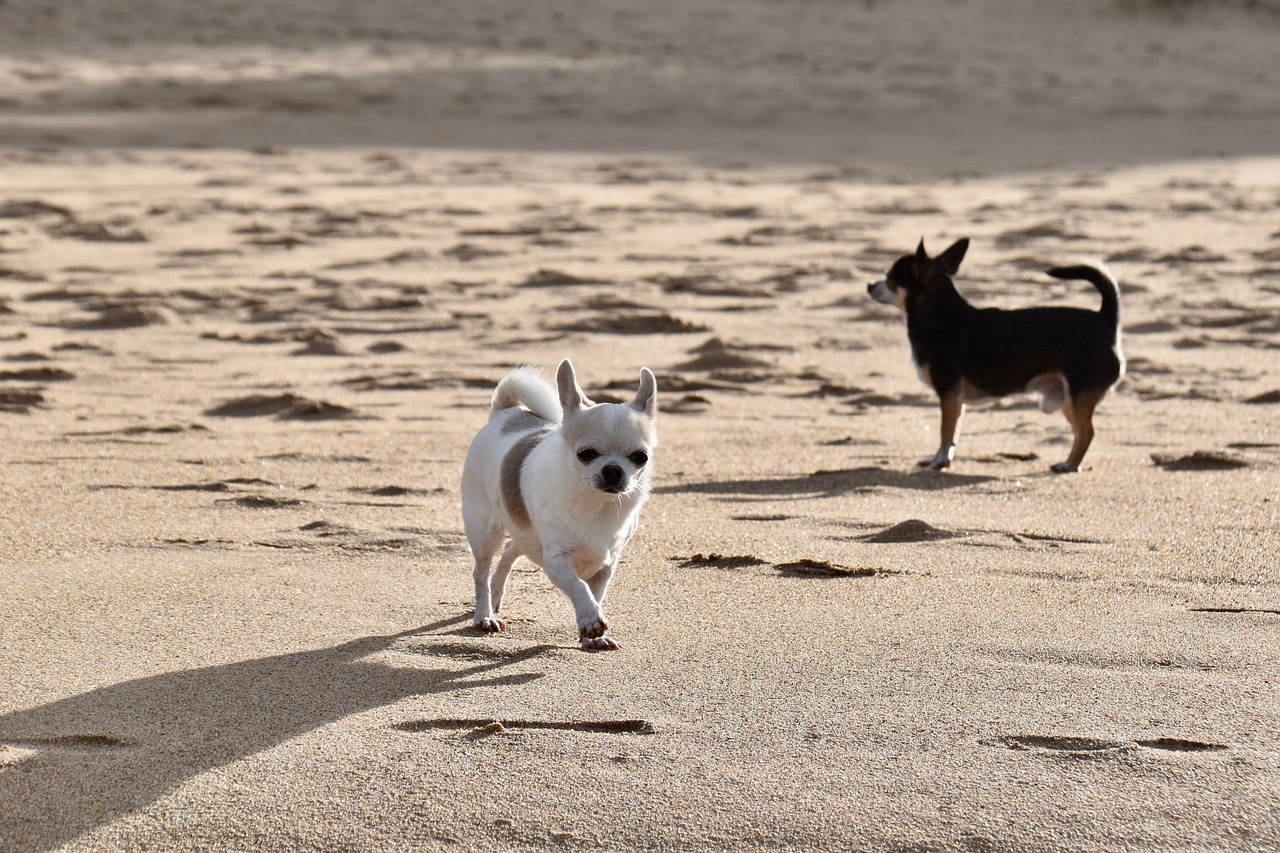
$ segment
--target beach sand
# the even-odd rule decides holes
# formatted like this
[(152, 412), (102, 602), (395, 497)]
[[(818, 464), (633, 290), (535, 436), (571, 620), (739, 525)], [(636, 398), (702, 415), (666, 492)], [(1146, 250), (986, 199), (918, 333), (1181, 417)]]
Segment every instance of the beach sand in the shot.
[[(0, 850), (698, 849), (911, 850), (1273, 849), (1280, 844), (1280, 432), (1280, 74), (1274, 61), (1280, 18), (1222, 2), (1164, 11), (1158, 3), (897, 3), (482, 0), (172, 4), (130, 0), (84, 9), (15, 0), (0, 4), (0, 723)], [(471, 630), (471, 567), (457, 506), (461, 461), (497, 381), (512, 364), (553, 365), (568, 356), (595, 399), (625, 399), (645, 364), (658, 374), (661, 408), (655, 489), (606, 602), (619, 652), (580, 652), (569, 602), (529, 563), (516, 565), (501, 636)], [(917, 470), (937, 446), (938, 406), (914, 373), (901, 317), (866, 297), (866, 284), (923, 236), (934, 252), (963, 235), (973, 241), (957, 285), (976, 305), (1097, 305), (1089, 285), (1050, 280), (1042, 270), (1077, 260), (1106, 261), (1121, 283), (1128, 375), (1098, 411), (1098, 435), (1079, 475), (1048, 474), (1070, 445), (1067, 421), (1016, 398), (968, 412), (953, 471)]]

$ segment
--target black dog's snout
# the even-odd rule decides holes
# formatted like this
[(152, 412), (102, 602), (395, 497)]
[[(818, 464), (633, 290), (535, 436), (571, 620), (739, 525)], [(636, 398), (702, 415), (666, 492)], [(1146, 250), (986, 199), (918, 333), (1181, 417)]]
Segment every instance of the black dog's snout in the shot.
[(874, 282), (867, 285), (867, 290), (868, 294), (872, 294), (877, 286), (879, 282)]
[(601, 470), (601, 476), (603, 483), (610, 486), (614, 486), (620, 483), (623, 479), (624, 473), (620, 466), (613, 464), (605, 465)]

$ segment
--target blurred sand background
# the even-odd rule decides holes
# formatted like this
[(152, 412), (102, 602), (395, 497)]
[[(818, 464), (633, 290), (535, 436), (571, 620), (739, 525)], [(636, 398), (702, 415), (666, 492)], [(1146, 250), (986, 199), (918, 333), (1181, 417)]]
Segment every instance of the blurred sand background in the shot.
[[(1280, 359), (1280, 15), (1232, 2), (868, 2), (403, 0), (72, 4), (0, 1), (0, 690), (0, 850), (704, 849), (905, 850), (1275, 849), (1280, 843), (1280, 535)], [(642, 363), (658, 373), (662, 403), (657, 485), (606, 605), (621, 652), (579, 652), (568, 602), (527, 563), (516, 567), (503, 636), (470, 630), (470, 565), (457, 508), (458, 470), (496, 382), (510, 365), (568, 357), (597, 400), (632, 394)], [(1048, 475), (1070, 444), (1066, 421), (1014, 399), (967, 414), (956, 469), (943, 475), (914, 468), (937, 447), (937, 406), (915, 376), (901, 319), (866, 297), (865, 284), (923, 235), (935, 251), (961, 235), (974, 240), (958, 286), (980, 305), (1097, 304), (1088, 285), (1047, 280), (1044, 268), (1078, 259), (1105, 260), (1122, 283), (1128, 377), (1098, 413), (1098, 436), (1078, 476)]]

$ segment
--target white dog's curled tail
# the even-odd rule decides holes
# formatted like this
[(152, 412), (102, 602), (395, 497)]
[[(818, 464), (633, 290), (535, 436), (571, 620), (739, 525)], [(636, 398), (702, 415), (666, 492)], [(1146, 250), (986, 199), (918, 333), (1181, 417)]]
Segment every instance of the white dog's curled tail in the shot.
[(513, 369), (496, 385), (491, 404), (491, 413), (522, 405), (539, 417), (558, 424), (562, 421), (563, 414), (557, 391), (544, 377), (541, 370), (531, 365), (523, 365)]

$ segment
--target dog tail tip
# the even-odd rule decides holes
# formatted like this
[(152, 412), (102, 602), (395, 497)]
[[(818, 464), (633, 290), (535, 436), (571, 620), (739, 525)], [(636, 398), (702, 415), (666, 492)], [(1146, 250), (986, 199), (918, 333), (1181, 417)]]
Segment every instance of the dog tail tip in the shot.
[(495, 388), (491, 401), (491, 413), (522, 405), (541, 418), (558, 423), (563, 416), (556, 390), (549, 383), (541, 369), (533, 365), (526, 364), (514, 368), (507, 373)]

